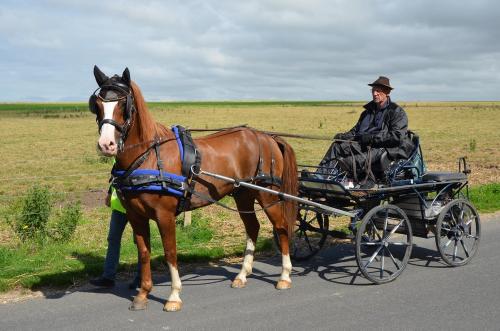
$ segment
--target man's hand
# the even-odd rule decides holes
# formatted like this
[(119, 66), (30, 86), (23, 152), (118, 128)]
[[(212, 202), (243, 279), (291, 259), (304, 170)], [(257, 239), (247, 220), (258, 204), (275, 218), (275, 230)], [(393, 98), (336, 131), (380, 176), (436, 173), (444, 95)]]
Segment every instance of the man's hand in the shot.
[(347, 138), (345, 133), (337, 133), (334, 137), (334, 139), (342, 140), (346, 140), (346, 138)]
[(371, 145), (373, 139), (373, 135), (371, 134), (362, 134), (360, 140), (361, 145)]
[(108, 207), (110, 207), (111, 195), (111, 193), (108, 193), (105, 199), (105, 205)]

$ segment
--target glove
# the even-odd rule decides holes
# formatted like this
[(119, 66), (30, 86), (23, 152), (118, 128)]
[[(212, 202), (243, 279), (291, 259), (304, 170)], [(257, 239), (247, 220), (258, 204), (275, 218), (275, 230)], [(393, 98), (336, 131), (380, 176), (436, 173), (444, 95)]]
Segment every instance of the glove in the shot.
[(346, 140), (346, 134), (344, 133), (337, 133), (334, 137), (334, 139), (345, 140)]
[(362, 134), (360, 140), (361, 145), (371, 145), (373, 137), (373, 135), (371, 134)]

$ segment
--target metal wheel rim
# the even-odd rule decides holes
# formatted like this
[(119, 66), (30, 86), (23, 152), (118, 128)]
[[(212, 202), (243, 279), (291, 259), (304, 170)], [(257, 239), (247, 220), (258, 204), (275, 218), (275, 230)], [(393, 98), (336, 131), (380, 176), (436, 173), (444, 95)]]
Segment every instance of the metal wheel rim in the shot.
[(328, 216), (308, 210), (303, 210), (304, 214), (300, 216), (297, 227), (290, 245), (291, 258), (296, 261), (301, 261), (306, 260), (317, 254), (321, 249), (326, 241), (329, 222)]
[(449, 203), (440, 214), (436, 226), (436, 242), (437, 248), (443, 260), (450, 266), (459, 266), (467, 264), (477, 252), (480, 239), (480, 219), (477, 212), (470, 202), (464, 199), (457, 199)]
[[(406, 266), (410, 256), (412, 248), (412, 234), (411, 225), (406, 215), (399, 207), (387, 204), (375, 207), (366, 214), (363, 218), (356, 234), (356, 258), (359, 269), (364, 276), (373, 283), (380, 284), (392, 281), (398, 277), (403, 271)], [(398, 233), (404, 230), (405, 233)]]

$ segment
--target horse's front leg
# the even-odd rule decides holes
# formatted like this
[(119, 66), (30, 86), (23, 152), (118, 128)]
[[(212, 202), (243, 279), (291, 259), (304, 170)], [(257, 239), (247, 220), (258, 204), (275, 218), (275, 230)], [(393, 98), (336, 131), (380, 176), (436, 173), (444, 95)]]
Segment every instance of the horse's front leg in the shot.
[(170, 312), (182, 310), (182, 301), (180, 297), (182, 286), (179, 274), (177, 262), (176, 241), (175, 213), (170, 211), (165, 211), (159, 214), (158, 225), (164, 250), (164, 254), (167, 265), (168, 265), (171, 277), (171, 292), (164, 306), (164, 311)]
[(150, 262), (150, 254), (151, 250), (150, 243), (150, 235), (149, 220), (127, 212), (127, 217), (133, 228), (141, 263), (141, 282), (139, 292), (128, 309), (133, 310), (142, 310), (146, 309), (148, 300), (147, 297), (152, 289), (152, 282)]

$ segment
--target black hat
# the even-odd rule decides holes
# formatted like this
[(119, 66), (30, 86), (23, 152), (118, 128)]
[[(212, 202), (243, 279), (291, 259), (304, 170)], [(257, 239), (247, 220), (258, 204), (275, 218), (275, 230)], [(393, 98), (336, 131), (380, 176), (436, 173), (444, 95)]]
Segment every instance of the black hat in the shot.
[(374, 87), (372, 86), (379, 86), (387, 88), (390, 90), (391, 90), (394, 88), (390, 86), (389, 78), (388, 78), (384, 76), (380, 76), (379, 78), (372, 83), (367, 85)]

